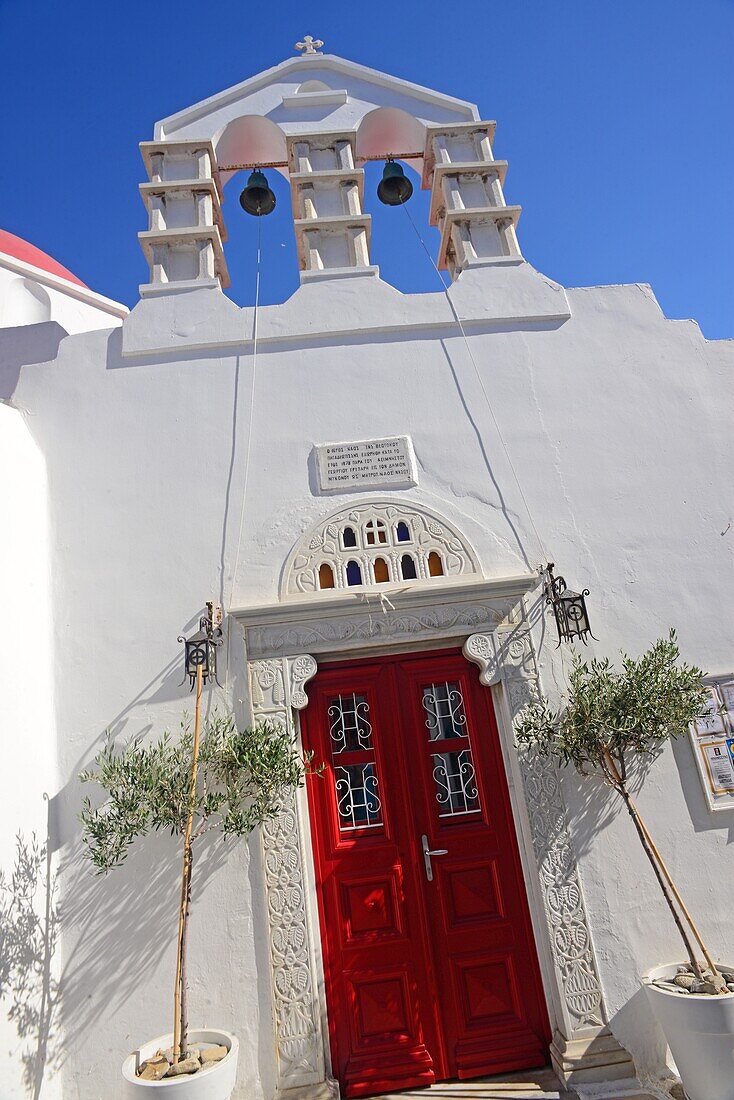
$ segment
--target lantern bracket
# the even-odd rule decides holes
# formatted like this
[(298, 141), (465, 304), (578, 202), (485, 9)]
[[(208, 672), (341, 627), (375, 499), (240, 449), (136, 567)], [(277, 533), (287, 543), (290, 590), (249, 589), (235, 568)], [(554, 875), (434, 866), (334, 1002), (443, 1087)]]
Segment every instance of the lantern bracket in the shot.
[(558, 649), (563, 641), (571, 642), (575, 639), (580, 639), (585, 645), (588, 637), (597, 640), (591, 631), (585, 597), (591, 592), (587, 587), (580, 592), (569, 590), (563, 576), (554, 576), (554, 563), (548, 563), (545, 569), (545, 592), (546, 604), (552, 607), (558, 632)]
[(184, 645), (185, 653), (185, 673), (182, 686), (188, 674), (190, 682), (190, 689), (193, 690), (196, 680), (198, 669), (201, 668), (204, 684), (212, 677), (221, 688), (217, 673), (217, 650), (223, 643), (223, 633), (222, 628), (223, 614), (221, 606), (207, 601), (207, 613), (199, 618), (199, 630), (188, 638), (182, 635), (178, 637), (178, 642)]

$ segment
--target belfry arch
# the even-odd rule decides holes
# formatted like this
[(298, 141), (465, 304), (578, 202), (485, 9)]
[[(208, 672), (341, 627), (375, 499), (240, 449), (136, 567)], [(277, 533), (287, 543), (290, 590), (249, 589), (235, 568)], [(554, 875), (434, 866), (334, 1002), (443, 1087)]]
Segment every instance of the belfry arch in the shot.
[[(402, 109), (390, 107), (379, 107), (364, 116), (357, 127), (356, 150), (358, 159), (381, 158), (390, 155), (404, 160), (420, 174), (420, 166), (426, 141), (426, 126), (415, 116)], [(406, 154), (417, 154), (407, 158)]]
[[(244, 115), (230, 121), (213, 139), (213, 146), (217, 164), (223, 166), (236, 164), (247, 166), (276, 163), (284, 164), (287, 159), (286, 137), (281, 128), (269, 119), (258, 115)], [(224, 187), (236, 172), (226, 170), (222, 167), (219, 172)], [(286, 167), (279, 167), (278, 171), (287, 178), (288, 174)]]

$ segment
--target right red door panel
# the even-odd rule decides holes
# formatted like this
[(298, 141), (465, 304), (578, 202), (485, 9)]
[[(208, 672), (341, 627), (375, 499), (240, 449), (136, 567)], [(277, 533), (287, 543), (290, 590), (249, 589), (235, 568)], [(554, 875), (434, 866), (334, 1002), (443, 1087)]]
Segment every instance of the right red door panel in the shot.
[(542, 1064), (547, 1060), (547, 1021), (498, 736), (489, 692), (478, 684), (474, 669), (459, 655), (399, 663), (396, 670), (406, 713), (407, 742), (422, 776), (414, 785), (413, 815), (425, 849), (442, 854), (424, 856), (425, 884), (423, 894), (438, 981), (437, 989), (448, 1075), (462, 1078)]
[(490, 694), (476, 682), (476, 674), (460, 654), (452, 653), (326, 666), (315, 679), (302, 720), (305, 747), (326, 764), (324, 777), (308, 780), (317, 875), (333, 1064), (344, 1094), (355, 1096), (542, 1064), (547, 1060), (548, 1027)]

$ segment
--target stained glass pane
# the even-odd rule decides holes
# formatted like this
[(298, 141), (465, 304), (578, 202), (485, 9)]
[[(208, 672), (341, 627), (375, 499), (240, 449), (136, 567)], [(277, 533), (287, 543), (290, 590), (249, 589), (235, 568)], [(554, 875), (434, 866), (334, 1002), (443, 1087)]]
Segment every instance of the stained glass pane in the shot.
[(327, 563), (322, 563), (319, 569), (319, 585), (320, 589), (332, 589), (335, 585), (332, 567)]
[(366, 696), (353, 693), (349, 695), (341, 695), (330, 701), (328, 708), (328, 712), (332, 754), (336, 755), (342, 752), (352, 752), (372, 749), (372, 727), (368, 717), (369, 707)]
[(428, 569), (430, 577), (442, 576), (444, 572), (443, 565), (440, 555), (436, 551), (432, 551), (428, 557)]
[(384, 558), (378, 557), (374, 559), (374, 578), (376, 583), (384, 583), (389, 581), (389, 574), (388, 565)]
[(378, 781), (373, 762), (357, 765), (339, 766), (334, 769), (338, 814), (341, 829), (350, 829), (378, 825), (382, 822), (381, 803), (378, 793)]
[(401, 570), (402, 578), (406, 580), (412, 579), (416, 579), (416, 568), (414, 560), (410, 554), (404, 554), (401, 559)]
[(365, 526), (366, 545), (371, 546), (379, 544), (384, 544), (388, 541), (384, 522), (380, 520), (369, 520)]
[(346, 572), (348, 586), (362, 585), (362, 574), (360, 564), (356, 561), (352, 560), (347, 563)]
[(423, 687), (423, 705), (427, 716), (425, 722), (431, 741), (466, 736), (468, 732), (461, 690), (458, 682), (442, 682)]
[(479, 810), (479, 799), (471, 751), (467, 749), (460, 752), (450, 752), (432, 755), (434, 766), (433, 775), (435, 783), (436, 798), (440, 808), (439, 816), (444, 817), (469, 813)]

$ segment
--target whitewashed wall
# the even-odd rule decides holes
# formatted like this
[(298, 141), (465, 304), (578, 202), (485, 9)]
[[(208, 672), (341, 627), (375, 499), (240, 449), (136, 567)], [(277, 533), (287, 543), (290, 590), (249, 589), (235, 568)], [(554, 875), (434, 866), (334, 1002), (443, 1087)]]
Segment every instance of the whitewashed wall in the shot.
[[(0, 403), (0, 562), (2, 625), (0, 632), (0, 663), (3, 701), (0, 711), (3, 750), (0, 804), (0, 870), (4, 879), (0, 902), (1, 953), (0, 992), (5, 992), (0, 1013), (0, 1049), (3, 1054), (0, 1093), (10, 1097), (30, 1095), (46, 1064), (42, 1028), (20, 1026), (8, 1013), (25, 1009), (46, 1019), (60, 968), (44, 945), (49, 926), (47, 900), (54, 904), (51, 887), (58, 860), (48, 843), (49, 820), (54, 818), (50, 799), (58, 789), (57, 747), (53, 704), (50, 563), (45, 464), (42, 449), (33, 440), (22, 413)], [(60, 1096), (58, 1078), (44, 1094), (50, 1098)], [(26, 993), (15, 996), (22, 983)]]
[(58, 323), (69, 333), (85, 332), (118, 324), (128, 311), (126, 307), (88, 289), (0, 253), (0, 328), (31, 325), (51, 321)]
[[(175, 726), (191, 701), (182, 680), (178, 634), (192, 627), (206, 598), (221, 598), (226, 607), (276, 601), (282, 564), (304, 528), (350, 498), (315, 496), (309, 457), (313, 443), (410, 433), (418, 461), (419, 487), (387, 495), (425, 503), (462, 529), (476, 548), (487, 577), (519, 573), (545, 556), (533, 536), (464, 344), (440, 295), (403, 296), (371, 277), (304, 286), (286, 305), (263, 310), (249, 482), (237, 572), (233, 575), (241, 516), (251, 380), (251, 311), (237, 309), (216, 290), (144, 300), (125, 323), (126, 357), (118, 329), (64, 338), (54, 362), (24, 365), (11, 398), (47, 467), (54, 634), (57, 840), (63, 873), (62, 996), (50, 1049), (63, 1063), (64, 1096), (88, 1100), (115, 1092), (121, 1054), (169, 1025), (178, 852), (164, 839), (144, 844), (124, 869), (100, 884), (79, 861), (79, 771), (100, 746), (106, 729), (123, 736)], [(721, 535), (731, 517), (732, 432), (730, 426), (732, 343), (706, 343), (695, 323), (666, 321), (648, 287), (634, 286), (569, 290), (570, 320), (561, 288), (522, 266), (462, 275), (453, 292), (472, 324), (470, 342), (545, 547), (572, 584), (589, 585), (596, 654), (641, 650), (674, 623), (686, 656), (713, 672), (734, 671), (732, 533)], [(599, 806), (568, 776), (565, 786), (612, 1027), (645, 1071), (662, 1067), (661, 1038), (640, 1003), (638, 971), (681, 954), (628, 823), (614, 806)], [(271, 1097), (275, 1081), (259, 850), (255, 843), (230, 857), (207, 855), (194, 895), (191, 950), (193, 1022), (235, 1029), (244, 1042), (238, 1096)], [(708, 816), (689, 747), (680, 743), (655, 764), (640, 801), (714, 950), (727, 954), (734, 891), (728, 842), (734, 818)], [(20, 800), (39, 803), (45, 782), (26, 762), (44, 757), (51, 723), (49, 695), (34, 682), (20, 685), (21, 713), (45, 707), (13, 749), (19, 767), (2, 775)], [(2, 545), (19, 577), (43, 551), (24, 522), (12, 525)], [(550, 624), (541, 657), (546, 688), (564, 683)], [(43, 484), (39, 475), (21, 496), (42, 527)], [(232, 699), (242, 698), (243, 668), (227, 669)], [(3, 807), (7, 834), (26, 814)], [(13, 454), (31, 450), (16, 431), (9, 441)], [(178, 350), (131, 353), (177, 343)], [(46, 646), (33, 629), (26, 644)]]

